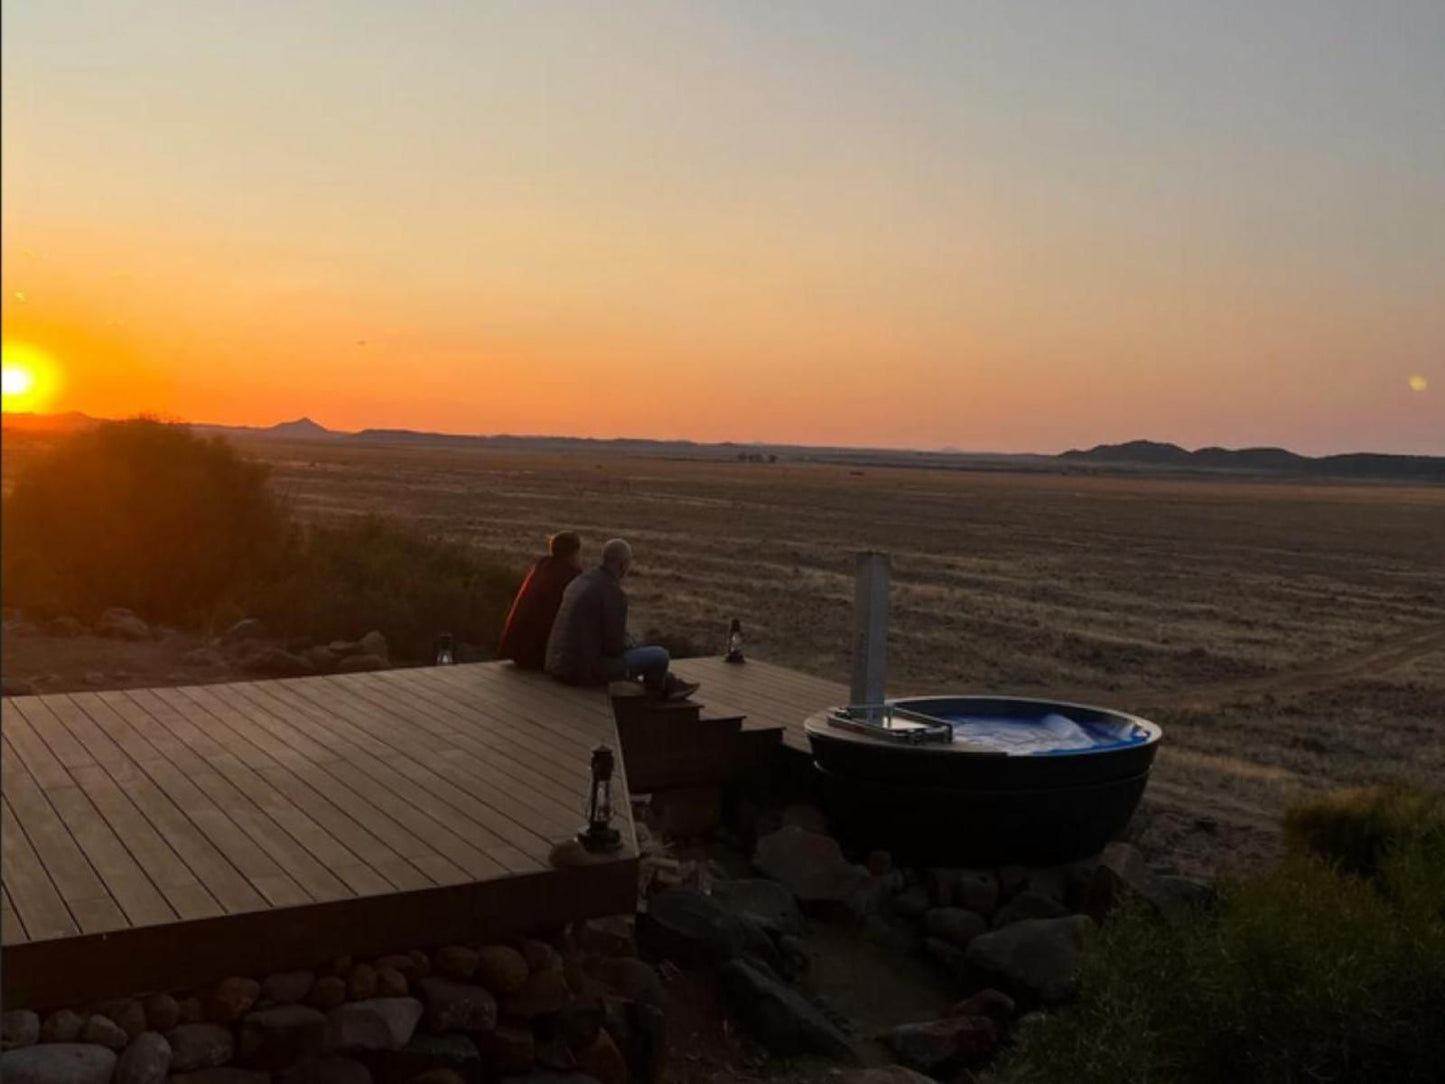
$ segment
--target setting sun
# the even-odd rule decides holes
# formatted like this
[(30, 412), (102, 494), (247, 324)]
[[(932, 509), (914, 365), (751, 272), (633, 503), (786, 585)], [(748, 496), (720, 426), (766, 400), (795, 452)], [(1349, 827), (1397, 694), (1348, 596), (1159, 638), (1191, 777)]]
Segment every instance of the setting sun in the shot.
[(58, 369), (53, 360), (43, 351), (27, 344), (7, 342), (3, 344), (3, 362), (0, 366), (0, 397), (5, 411), (23, 412), (43, 409), (49, 405), (54, 396), (58, 382)]

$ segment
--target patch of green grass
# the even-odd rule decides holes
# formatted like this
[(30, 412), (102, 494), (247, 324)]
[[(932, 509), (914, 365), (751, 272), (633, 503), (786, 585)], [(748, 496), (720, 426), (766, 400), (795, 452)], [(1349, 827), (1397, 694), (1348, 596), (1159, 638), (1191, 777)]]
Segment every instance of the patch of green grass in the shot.
[(1445, 1060), (1445, 837), (1438, 832), (1440, 797), (1398, 791), (1390, 796), (1350, 796), (1330, 805), (1333, 817), (1359, 821), (1343, 838), (1369, 837), (1385, 810), (1412, 810), (1412, 817), (1382, 816), (1390, 831), (1371, 845), (1372, 874), (1364, 877), (1346, 870), (1331, 848), (1298, 847), (1273, 870), (1224, 885), (1219, 910), (1167, 925), (1137, 909), (1113, 915), (1086, 950), (1080, 1002), (1044, 1025), (997, 1068), (995, 1079), (1013, 1082), (1214, 1082), (1439, 1081)]

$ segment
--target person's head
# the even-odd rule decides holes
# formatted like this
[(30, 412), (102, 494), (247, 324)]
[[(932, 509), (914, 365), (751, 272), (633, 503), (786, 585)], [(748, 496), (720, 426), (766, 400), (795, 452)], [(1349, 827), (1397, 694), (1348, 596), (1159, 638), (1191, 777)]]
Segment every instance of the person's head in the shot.
[(550, 556), (560, 562), (569, 563), (580, 568), (580, 559), (581, 540), (579, 535), (572, 531), (564, 531), (553, 535), (549, 538), (548, 547)]
[(605, 544), (602, 551), (602, 566), (610, 572), (619, 581), (625, 577), (632, 563), (632, 551), (630, 545), (622, 539), (612, 539)]

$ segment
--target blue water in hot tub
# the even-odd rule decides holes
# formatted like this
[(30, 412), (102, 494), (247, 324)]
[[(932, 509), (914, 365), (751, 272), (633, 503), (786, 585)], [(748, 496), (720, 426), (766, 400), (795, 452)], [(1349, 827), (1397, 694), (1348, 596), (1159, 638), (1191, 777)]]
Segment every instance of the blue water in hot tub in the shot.
[(1146, 732), (1130, 723), (1078, 721), (1058, 712), (1050, 712), (1038, 718), (942, 713), (937, 717), (952, 726), (955, 742), (1020, 756), (1073, 755), (1096, 752), (1144, 743), (1148, 737)]

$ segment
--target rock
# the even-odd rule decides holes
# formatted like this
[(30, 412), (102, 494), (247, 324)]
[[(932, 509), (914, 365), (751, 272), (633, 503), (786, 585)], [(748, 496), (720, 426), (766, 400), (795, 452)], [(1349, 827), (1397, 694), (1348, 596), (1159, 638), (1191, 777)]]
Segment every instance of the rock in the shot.
[(169, 1084), (272, 1084), (272, 1074), (266, 1071), (246, 1069), (232, 1066), (224, 1066), (171, 1075)]
[(93, 1005), (93, 1013), (107, 1017), (123, 1029), (128, 1039), (137, 1036), (147, 1030), (147, 1019), (143, 1005), (137, 998), (115, 998)]
[(40, 1030), (40, 1041), (44, 1043), (76, 1043), (85, 1025), (85, 1018), (69, 1008), (55, 1011), (45, 1018)]
[(483, 1074), (483, 1059), (477, 1044), (472, 1038), (455, 1034), (442, 1036), (416, 1034), (401, 1050), (374, 1055), (378, 1075), (385, 1081), (414, 1081), (424, 1074), (444, 1070), (453, 1073), (464, 1082), (481, 1081)]
[(733, 914), (747, 916), (756, 920), (768, 928), (780, 933), (796, 934), (802, 931), (803, 918), (792, 893), (779, 882), (758, 878), (717, 881), (711, 887), (711, 898)]
[(496, 1026), (498, 1008), (496, 999), (484, 986), (473, 984), (466, 984), (437, 975), (419, 980), (419, 993), (426, 1006), (427, 1029), (439, 1032), (458, 1030), (471, 1031), (487, 1031)]
[(108, 1017), (97, 1014), (89, 1017), (83, 1027), (80, 1038), (82, 1043), (99, 1045), (118, 1052), (124, 1050), (130, 1040), (124, 1029)]
[(484, 1059), (492, 1072), (500, 1075), (525, 1072), (531, 1068), (535, 1059), (535, 1038), (532, 1028), (501, 1024), (491, 1031), (478, 1037), (476, 1041)]
[(843, 1074), (838, 1084), (934, 1084), (933, 1079), (903, 1066), (894, 1066), (856, 1070)]
[(368, 1000), (378, 995), (378, 982), (376, 969), (365, 963), (357, 963), (351, 968), (346, 978), (348, 999), (356, 1001)]
[(36, 695), (37, 690), (33, 683), (19, 679), (4, 677), (0, 682), (0, 694), (7, 697)]
[(606, 958), (596, 962), (592, 970), (594, 975), (610, 989), (624, 998), (665, 1009), (666, 1005), (666, 992), (657, 970), (641, 960), (634, 958)]
[(224, 1024), (234, 1023), (253, 1007), (261, 993), (260, 983), (253, 979), (242, 977), (231, 977), (217, 985), (207, 1000), (206, 1007), (207, 1018), (213, 1022)]
[(1076, 989), (1079, 958), (1084, 942), (1094, 925), (1087, 916), (1025, 920), (975, 938), (967, 950), (966, 961), (969, 972), (989, 985), (996, 985), (1027, 1007), (1057, 1004), (1070, 998)]
[(433, 1068), (411, 1078), (408, 1084), (469, 1084), (462, 1076), (453, 1070), (446, 1068)]
[(398, 972), (409, 982), (421, 977), (425, 973), (429, 973), (429, 966), (426, 972), (421, 972), (418, 968), (415, 958), (408, 954), (400, 953), (393, 953), (377, 959), (375, 965), (379, 972), (386, 969), (392, 969)]
[(136, 1037), (120, 1057), (115, 1070), (114, 1084), (163, 1084), (169, 1072), (172, 1056), (170, 1044), (158, 1031), (147, 1031)]
[(892, 905), (895, 913), (904, 918), (919, 918), (930, 908), (931, 898), (927, 887), (921, 884), (915, 884), (905, 888), (894, 896)]
[(142, 1010), (147, 1030), (164, 1034), (182, 1022), (180, 1004), (173, 996), (163, 993), (153, 993), (145, 997), (142, 1002)]
[(521, 951), (507, 946), (493, 945), (484, 947), (476, 953), (471, 976), (498, 997), (506, 997), (520, 991), (527, 981), (530, 971), (526, 960)]
[(1114, 841), (1106, 846), (1085, 890), (1084, 911), (1097, 921), (1102, 922), (1110, 911), (1130, 898), (1147, 899), (1153, 886), (1154, 877), (1142, 855), (1132, 844)]
[(338, 674), (377, 671), (387, 669), (390, 665), (385, 658), (370, 654), (356, 654), (346, 656), (338, 660), (333, 671)]
[(107, 684), (107, 678), (103, 672), (96, 670), (87, 670), (83, 676), (83, 681), (88, 685), (100, 687)]
[(73, 616), (63, 615), (54, 618), (46, 623), (44, 627), (47, 634), (58, 637), (69, 638), (85, 635), (86, 629), (83, 623)]
[(561, 967), (540, 971), (531, 975), (521, 990), (503, 1000), (505, 1015), (526, 1019), (557, 1012), (573, 996)]
[(38, 1014), (29, 1010), (12, 1010), (0, 1014), (0, 1050), (9, 1050), (32, 1045), (38, 1042), (40, 1037), (41, 1023)]
[(993, 1021), (985, 1017), (965, 1016), (905, 1025), (891, 1029), (886, 1036), (887, 1044), (908, 1064), (930, 1072), (952, 1065), (970, 1066), (979, 1064), (990, 1056), (997, 1046), (998, 1034)]
[(987, 919), (996, 911), (1001, 894), (1001, 886), (994, 874), (989, 871), (961, 870), (951, 884), (953, 905), (970, 910)]
[(480, 955), (477, 950), (460, 946), (449, 946), (438, 950), (433, 957), (433, 972), (444, 977), (462, 981), (471, 979), (476, 972)]
[(375, 656), (386, 662), (389, 658), (389, 646), (386, 638), (379, 630), (372, 630), (361, 637), (358, 643), (361, 654)]
[(182, 654), (181, 661), (186, 666), (197, 668), (212, 668), (225, 665), (226, 660), (218, 651), (209, 647), (199, 647)]
[(499, 1078), (499, 1084), (600, 1084), (595, 1078), (581, 1073), (538, 1070), (527, 1073)]
[(841, 903), (856, 911), (864, 909), (861, 903), (873, 881), (866, 869), (847, 863), (835, 839), (789, 825), (759, 840), (753, 858), (753, 865), (767, 877), (784, 885), (800, 903)]
[(533, 938), (522, 941), (521, 949), (523, 956), (532, 972), (550, 969), (561, 966), (562, 962), (560, 955), (553, 946), (544, 941)]
[(956, 979), (963, 980), (966, 974), (966, 959), (965, 950), (951, 943), (935, 938), (923, 938), (922, 947), (925, 953), (943, 965)]
[(309, 661), (302, 656), (275, 646), (267, 646), (249, 655), (240, 663), (240, 669), (249, 674), (262, 677), (279, 678), (309, 676), (315, 674), (315, 669)]
[(231, 647), (246, 641), (265, 640), (268, 636), (268, 631), (265, 625), (261, 620), (254, 618), (247, 618), (238, 621), (223, 632), (218, 639), (218, 643), (223, 647)]
[(410, 993), (410, 985), (406, 977), (397, 969), (388, 967), (376, 968), (376, 992), (379, 997), (404, 997)]
[(846, 1036), (815, 1006), (795, 991), (768, 977), (745, 962), (735, 960), (726, 964), (718, 974), (724, 994), (732, 1003), (736, 1012), (770, 1050), (781, 1055), (811, 1052), (850, 1062), (856, 1061), (856, 1056)]
[(923, 916), (921, 924), (925, 933), (930, 937), (945, 941), (960, 948), (965, 948), (976, 936), (987, 931), (989, 923), (977, 913), (957, 907), (941, 907), (929, 910)]
[(1177, 875), (1163, 875), (1155, 878), (1150, 901), (1161, 917), (1168, 921), (1178, 920), (1193, 911), (1210, 909), (1217, 903), (1217, 893), (1212, 885)]
[(345, 980), (333, 975), (317, 979), (312, 987), (307, 999), (308, 1003), (314, 1007), (326, 1011), (342, 1005), (346, 1001), (347, 989)]
[(95, 627), (96, 633), (102, 636), (133, 641), (147, 640), (152, 638), (152, 631), (148, 624), (128, 609), (116, 607), (108, 609), (102, 614)]
[(230, 1029), (214, 1023), (181, 1024), (166, 1036), (172, 1052), (171, 1069), (177, 1073), (223, 1065), (231, 1060), (235, 1051), (235, 1043)]
[(274, 973), (266, 977), (261, 986), (261, 997), (281, 1005), (303, 1002), (311, 992), (316, 981), (316, 975), (310, 970), (296, 970), (292, 971)]
[(996, 873), (1000, 897), (1004, 902), (1009, 900), (1030, 887), (1030, 879), (1028, 870), (1020, 865), (1011, 865), (1000, 868)]
[(294, 1062), (312, 1057), (320, 1053), (327, 1022), (327, 1016), (317, 1009), (297, 1004), (290, 1004), (250, 1013), (241, 1021), (238, 1060), (244, 1065), (255, 1068), (280, 1069)]
[(58, 1042), (32, 1045), (7, 1051), (0, 1056), (0, 1078), (7, 1084), (109, 1084), (117, 1062), (116, 1052), (103, 1046), (70, 1042)]
[(985, 988), (966, 999), (948, 1008), (943, 1015), (947, 1017), (982, 1016), (993, 1020), (1000, 1033), (1004, 1031), (1016, 1013), (1016, 1005), (1013, 999), (1001, 991), (991, 988)]
[(178, 1024), (200, 1023), (204, 1021), (204, 1005), (198, 997), (193, 996), (178, 1000)]
[(997, 929), (1026, 919), (1056, 918), (1066, 916), (1071, 913), (1064, 904), (1040, 892), (1028, 889), (1021, 892), (996, 912), (993, 919), (993, 927)]
[(603, 1084), (629, 1084), (629, 1069), (623, 1054), (607, 1031), (599, 1030), (591, 1043), (576, 1052), (578, 1068)]
[(823, 835), (828, 835), (828, 824), (825, 816), (819, 808), (810, 804), (798, 803), (786, 807), (781, 811), (782, 825), (797, 827), (812, 833)]
[(654, 894), (649, 900), (647, 913), (638, 920), (639, 943), (649, 954), (691, 967), (717, 965), (737, 955), (748, 940), (748, 934), (741, 920), (712, 898), (694, 889), (686, 888), (670, 888)]
[(372, 1084), (372, 1075), (369, 1069), (359, 1061), (341, 1056), (330, 1055), (299, 1062), (275, 1076), (275, 1084)]
[(324, 646), (313, 646), (300, 653), (316, 674), (327, 674), (334, 671), (338, 660), (336, 655)]
[(420, 1000), (409, 998), (380, 998), (343, 1005), (331, 1010), (327, 1017), (323, 1046), (328, 1053), (356, 1050), (398, 1050), (409, 1042), (424, 1010)]

